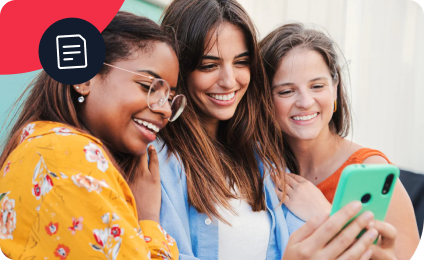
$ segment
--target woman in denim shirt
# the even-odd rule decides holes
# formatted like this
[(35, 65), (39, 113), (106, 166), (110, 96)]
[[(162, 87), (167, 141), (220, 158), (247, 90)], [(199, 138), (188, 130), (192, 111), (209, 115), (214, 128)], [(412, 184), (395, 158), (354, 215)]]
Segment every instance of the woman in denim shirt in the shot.
[[(278, 199), (274, 190), (276, 186), (283, 190), (285, 165), (279, 149), (282, 145), (282, 135), (275, 121), (272, 99), (259, 54), (255, 28), (246, 12), (236, 1), (222, 0), (174, 0), (164, 13), (162, 26), (177, 38), (180, 47), (179, 54), (181, 76), (179, 87), (188, 99), (186, 110), (177, 121), (160, 131), (161, 140), (155, 143), (160, 163), (162, 190), (161, 224), (177, 242), (181, 259), (256, 259), (292, 259), (305, 255), (307, 259), (336, 259), (349, 245), (340, 245), (340, 239), (335, 239), (332, 250), (325, 247), (327, 242), (336, 235), (357, 209), (351, 209), (328, 220), (328, 216), (314, 219), (300, 229), (304, 222), (291, 213)], [(358, 260), (366, 250), (365, 244), (373, 241), (362, 239), (354, 246), (344, 254)], [(370, 222), (360, 217), (354, 224), (348, 236), (341, 238), (345, 242), (353, 239)], [(305, 253), (305, 244), (315, 246)], [(331, 232), (326, 224), (334, 228)], [(293, 239), (288, 237), (294, 232)]]

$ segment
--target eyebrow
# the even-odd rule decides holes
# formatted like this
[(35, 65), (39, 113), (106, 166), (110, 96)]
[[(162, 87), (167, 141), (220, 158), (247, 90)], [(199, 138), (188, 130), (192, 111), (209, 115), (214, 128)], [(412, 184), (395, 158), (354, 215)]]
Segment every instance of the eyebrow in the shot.
[[(272, 89), (276, 88), (277, 87), (281, 87), (295, 85), (294, 83), (288, 82), (286, 83), (284, 83), (278, 84), (272, 87)], [(319, 80), (327, 80), (327, 78), (323, 77), (318, 77), (316, 78), (315, 78), (309, 81), (310, 82), (316, 81)]]
[(143, 72), (147, 73), (156, 78), (162, 79), (163, 78), (156, 73), (150, 70), (137, 70), (137, 72)]
[(280, 83), (282, 84), (278, 84), (272, 87), (272, 89), (279, 87), (287, 86), (294, 85), (294, 83)]
[[(219, 60), (222, 58), (216, 56), (204, 55), (201, 59)], [(249, 56), (250, 56), (250, 55), (249, 51), (245, 51), (247, 52), (244, 52), (236, 56), (235, 55), (235, 59), (242, 57)]]
[[(139, 70), (136, 72), (143, 72), (147, 73), (156, 78), (162, 79), (162, 77), (156, 73), (150, 70)], [(175, 87), (170, 87), (170, 91), (175, 91), (178, 89)]]

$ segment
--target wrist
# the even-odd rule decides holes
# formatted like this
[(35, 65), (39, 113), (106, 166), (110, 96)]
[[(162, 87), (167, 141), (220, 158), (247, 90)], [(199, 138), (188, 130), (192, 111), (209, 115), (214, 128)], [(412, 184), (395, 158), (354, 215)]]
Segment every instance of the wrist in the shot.
[(139, 221), (149, 220), (154, 221), (158, 223), (160, 223), (160, 219), (159, 214), (152, 214), (146, 213), (142, 213), (140, 214), (139, 212), (138, 217)]

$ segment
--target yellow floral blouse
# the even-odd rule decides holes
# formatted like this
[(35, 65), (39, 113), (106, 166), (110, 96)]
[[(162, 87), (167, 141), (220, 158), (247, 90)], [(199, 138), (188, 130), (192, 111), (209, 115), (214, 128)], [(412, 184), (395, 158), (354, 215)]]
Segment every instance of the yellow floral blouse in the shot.
[(13, 259), (55, 259), (59, 260), (72, 259), (106, 259), (110, 260), (121, 259), (178, 259), (179, 255), (175, 240), (166, 233), (159, 224), (153, 221), (138, 221), (135, 200), (129, 186), (108, 158), (99, 140), (89, 135), (81, 133), (65, 125), (57, 123), (41, 121), (29, 124), (23, 130), (20, 143), (7, 159), (0, 172), (0, 246), (5, 255)]

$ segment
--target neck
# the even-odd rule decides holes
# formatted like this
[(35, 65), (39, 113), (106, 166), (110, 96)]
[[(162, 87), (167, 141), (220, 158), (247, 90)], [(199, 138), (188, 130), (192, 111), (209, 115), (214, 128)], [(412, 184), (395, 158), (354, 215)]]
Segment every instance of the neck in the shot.
[(212, 118), (214, 119), (209, 118), (205, 120), (202, 123), (205, 128), (207, 132), (211, 137), (216, 138), (218, 137), (218, 129), (220, 121), (218, 119)]
[(337, 135), (332, 133), (328, 127), (320, 133), (319, 136), (314, 139), (307, 140), (301, 139), (293, 139), (289, 141), (291, 147), (299, 165), (299, 174), (303, 177), (311, 181), (320, 177), (321, 169), (325, 168), (325, 166), (329, 165), (337, 152), (342, 142), (343, 138)]

